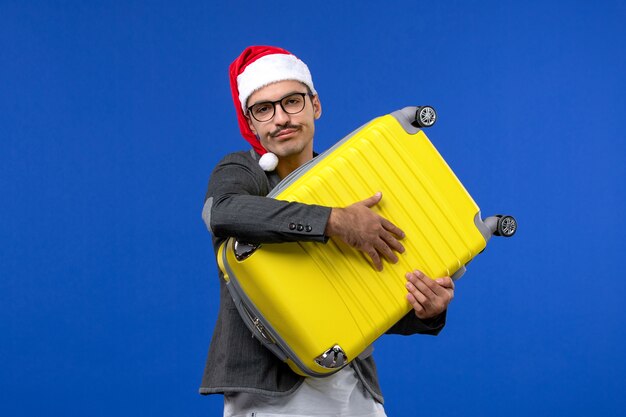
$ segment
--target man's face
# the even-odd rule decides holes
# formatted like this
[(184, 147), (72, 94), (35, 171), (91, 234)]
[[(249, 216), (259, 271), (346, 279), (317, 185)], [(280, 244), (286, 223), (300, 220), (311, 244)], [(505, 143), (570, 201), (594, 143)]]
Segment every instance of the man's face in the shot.
[[(313, 149), (314, 121), (321, 116), (321, 105), (317, 96), (311, 97), (306, 95), (304, 108), (301, 112), (294, 114), (286, 113), (278, 102), (275, 106), (275, 114), (269, 121), (259, 122), (249, 115), (247, 117), (250, 128), (259, 138), (261, 143), (265, 149), (275, 154), (280, 158), (303, 156), (311, 157)], [(247, 107), (263, 102), (274, 102), (294, 93), (307, 93), (307, 87), (299, 81), (281, 81), (264, 87), (253, 93), (248, 100)]]

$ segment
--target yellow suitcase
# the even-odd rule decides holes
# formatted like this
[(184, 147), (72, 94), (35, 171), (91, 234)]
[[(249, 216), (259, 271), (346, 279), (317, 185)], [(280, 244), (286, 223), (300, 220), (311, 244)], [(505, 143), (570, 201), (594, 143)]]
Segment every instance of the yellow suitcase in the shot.
[(512, 216), (496, 216), (481, 220), (479, 208), (421, 129), (435, 123), (436, 114), (431, 106), (406, 108), (373, 120), (339, 142), (333, 147), (287, 177), (268, 196), (276, 199), (337, 207), (346, 206), (383, 191), (383, 200), (373, 209), (402, 229), (407, 236), (401, 241), (406, 249), (397, 264), (385, 263), (383, 271), (376, 271), (360, 252), (332, 240), (325, 244), (306, 242), (252, 245), (229, 238), (218, 250), (218, 265), (223, 272), (230, 292), (243, 319), (258, 339), (300, 375), (321, 377), (334, 373), (358, 356), (412, 308), (406, 300), (405, 273), (418, 268), (431, 277), (452, 276), (456, 279), (465, 272), (465, 264), (482, 251), (493, 234), (511, 236), (518, 226)]

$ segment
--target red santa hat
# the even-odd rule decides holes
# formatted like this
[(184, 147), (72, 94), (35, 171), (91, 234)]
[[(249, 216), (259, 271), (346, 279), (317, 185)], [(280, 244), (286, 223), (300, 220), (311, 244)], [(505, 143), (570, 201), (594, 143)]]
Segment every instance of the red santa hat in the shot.
[(245, 140), (251, 144), (254, 149), (261, 157), (259, 164), (266, 171), (272, 171), (277, 167), (278, 159), (273, 153), (267, 151), (261, 144), (258, 138), (251, 130), (246, 119), (245, 115), (248, 98), (256, 91), (263, 87), (276, 82), (288, 80), (300, 81), (309, 87), (312, 93), (316, 94), (310, 72), (306, 64), (288, 51), (277, 47), (269, 46), (249, 46), (240, 55), (230, 66), (229, 70), (231, 90), (238, 117), (238, 121), (241, 133)]

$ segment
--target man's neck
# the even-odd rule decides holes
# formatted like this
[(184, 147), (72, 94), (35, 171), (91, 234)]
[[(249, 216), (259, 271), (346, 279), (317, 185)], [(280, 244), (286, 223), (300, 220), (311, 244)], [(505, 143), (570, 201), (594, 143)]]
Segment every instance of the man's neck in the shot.
[(290, 157), (284, 158), (280, 158), (276, 170), (276, 172), (281, 179), (283, 179), (292, 172), (313, 158), (313, 153), (311, 152), (306, 155), (299, 154), (301, 155), (294, 155)]

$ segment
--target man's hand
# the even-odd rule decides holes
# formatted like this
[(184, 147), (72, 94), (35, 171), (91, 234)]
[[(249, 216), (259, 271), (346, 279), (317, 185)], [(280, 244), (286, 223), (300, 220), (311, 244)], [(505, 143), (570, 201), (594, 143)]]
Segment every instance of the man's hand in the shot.
[(420, 271), (417, 270), (406, 274), (407, 283), (406, 287), (408, 291), (407, 299), (412, 306), (417, 317), (421, 319), (426, 319), (434, 317), (440, 314), (446, 310), (449, 304), (454, 297), (454, 283), (450, 277), (444, 277), (433, 280)]
[(373, 212), (370, 208), (377, 204), (382, 198), (382, 193), (378, 192), (374, 196), (344, 208), (333, 208), (330, 215), (325, 232), (327, 236), (338, 238), (350, 246), (356, 248), (370, 257), (376, 269), (380, 271), (383, 267), (381, 257), (386, 258), (390, 263), (395, 263), (399, 260), (394, 252), (403, 253), (405, 247), (398, 241), (404, 237), (404, 232), (389, 221)]

